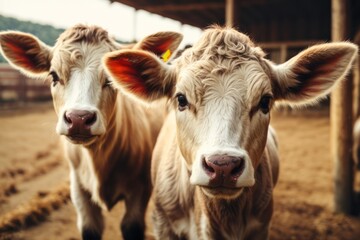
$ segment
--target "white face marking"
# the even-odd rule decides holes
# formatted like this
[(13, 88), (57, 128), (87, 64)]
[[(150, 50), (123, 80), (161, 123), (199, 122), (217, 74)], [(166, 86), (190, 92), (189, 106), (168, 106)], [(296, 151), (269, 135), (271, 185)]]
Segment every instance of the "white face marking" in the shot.
[[(178, 85), (176, 91), (185, 94), (190, 104), (188, 108), (182, 111), (177, 110), (177, 119), (180, 148), (183, 154), (187, 159), (191, 158), (192, 162), (190, 182), (195, 185), (208, 186), (210, 181), (209, 175), (205, 172), (203, 164), (204, 158), (216, 155), (230, 156), (243, 159), (244, 163), (244, 169), (233, 187), (237, 188), (253, 186), (255, 182), (253, 161), (258, 159), (251, 159), (257, 157), (251, 154), (257, 146), (265, 147), (267, 129), (269, 121), (269, 114), (264, 114), (260, 111), (255, 111), (254, 116), (250, 117), (250, 111), (256, 107), (265, 91), (271, 92), (271, 87), (263, 71), (258, 63), (253, 63), (242, 67), (228, 74), (214, 74), (210, 73), (202, 80), (203, 86), (200, 87), (204, 94), (200, 96), (196, 93), (196, 87), (190, 87), (189, 84), (194, 84), (193, 79), (197, 77), (186, 72), (182, 74)], [(258, 139), (255, 139), (257, 134), (265, 135)], [(197, 103), (195, 99), (201, 99), (201, 104)], [(258, 144), (258, 141), (262, 141), (264, 145)], [(256, 150), (262, 152), (264, 148)]]
[(56, 128), (57, 133), (61, 135), (68, 135), (68, 127), (64, 119), (64, 114), (69, 111), (78, 110), (82, 110), (92, 112), (96, 114), (96, 120), (94, 124), (92, 124), (90, 130), (92, 135), (102, 135), (105, 131), (104, 117), (99, 108), (101, 98), (102, 88), (100, 76), (101, 58), (108, 51), (105, 47), (93, 46), (82, 44), (81, 46), (82, 56), (71, 69), (69, 78), (66, 82), (65, 86), (55, 86), (54, 89), (55, 92), (57, 87), (63, 87), (64, 89), (63, 100), (62, 98), (63, 104), (59, 109), (60, 110), (58, 114), (59, 118)]
[(100, 135), (105, 131), (105, 127), (103, 123), (101, 113), (97, 106), (98, 106), (101, 94), (101, 86), (97, 76), (90, 71), (86, 71), (78, 69), (74, 69), (71, 74), (71, 76), (65, 90), (64, 99), (64, 105), (59, 115), (59, 120), (56, 129), (59, 135), (67, 135), (67, 126), (65, 122), (62, 117), (66, 111), (77, 110), (85, 110), (91, 112), (95, 112), (97, 116), (97, 121), (91, 127), (91, 133), (94, 135)]
[(199, 149), (197, 156), (192, 166), (192, 173), (190, 177), (190, 183), (194, 185), (207, 186), (209, 183), (209, 176), (205, 172), (202, 165), (202, 159), (209, 156), (216, 155), (222, 155), (237, 156), (243, 158), (245, 162), (245, 168), (240, 176), (237, 180), (235, 187), (246, 187), (253, 186), (255, 183), (254, 172), (254, 168), (248, 155), (243, 149), (238, 149), (232, 148), (234, 149), (224, 147), (220, 149), (217, 149), (214, 147), (209, 146), (204, 148)]

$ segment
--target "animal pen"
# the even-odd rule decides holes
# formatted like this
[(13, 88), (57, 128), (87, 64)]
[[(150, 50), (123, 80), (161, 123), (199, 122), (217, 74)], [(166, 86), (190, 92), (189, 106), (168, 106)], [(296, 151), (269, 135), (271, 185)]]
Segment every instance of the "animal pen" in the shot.
[[(358, 240), (360, 235), (360, 217), (351, 217), (358, 214), (360, 203), (356, 201), (355, 178), (360, 172), (356, 172), (351, 153), (353, 141), (352, 137), (353, 123), (360, 115), (360, 91), (359, 68), (354, 67), (354, 71), (333, 91), (329, 108), (329, 100), (323, 103), (327, 106), (311, 111), (273, 111), (271, 118), (271, 124), (275, 129), (280, 140), (279, 147), (281, 166), (280, 179), (274, 192), (275, 203), (270, 236), (273, 240), (296, 239)], [(0, 65), (0, 124), (2, 132), (0, 138), (0, 239), (13, 239), (46, 240), (50, 238), (59, 239), (79, 239), (79, 233), (76, 227), (76, 213), (70, 201), (68, 176), (69, 170), (67, 163), (64, 159), (58, 137), (55, 132), (56, 115), (50, 105), (40, 107), (24, 104), (28, 100), (32, 102), (51, 98), (50, 87), (42, 81), (28, 78), (7, 65)], [(180, 21), (182, 23), (204, 28), (212, 24), (233, 26), (247, 34), (261, 46), (268, 58), (277, 63), (282, 63), (309, 46), (317, 43), (346, 40), (360, 44), (360, 0), (305, 0), (301, 1), (281, 0), (159, 0), (109, 0), (109, 2), (119, 2), (133, 7), (137, 10), (144, 10)], [(104, 212), (107, 223), (103, 239), (122, 239), (119, 230), (119, 218), (125, 214), (125, 204), (121, 202), (110, 212)], [(151, 213), (155, 203), (150, 202), (146, 219), (148, 225), (146, 235), (149, 239), (153, 239)], [(335, 214), (334, 210), (345, 214)]]
[[(254, 0), (250, 1), (242, 0), (228, 0), (204, 1), (184, 0), (176, 1), (154, 0), (150, 1), (142, 0), (133, 1), (123, 0), (110, 0), (110, 2), (119, 2), (134, 7), (177, 20), (184, 24), (188, 24), (202, 28), (206, 27), (211, 24), (217, 24), (235, 27), (257, 41), (273, 61), (280, 63), (290, 58), (302, 49), (314, 43), (349, 40), (359, 44), (360, 39), (355, 39), (356, 35), (360, 36), (360, 1), (354, 0), (319, 0), (315, 1), (309, 0), (300, 1), (276, 0)], [(330, 117), (331, 121), (331, 144), (332, 156), (335, 164), (334, 179), (334, 195), (335, 211), (354, 215), (356, 208), (355, 196), (354, 187), (354, 166), (352, 156), (352, 137), (353, 125), (360, 112), (359, 101), (360, 97), (359, 68), (355, 67), (353, 73), (348, 76), (341, 86), (336, 87), (331, 95)]]
[(48, 84), (44, 84), (44, 82), (29, 78), (22, 74), (17, 70), (7, 64), (0, 64), (0, 100), (1, 108), (10, 108), (19, 106), (25, 104), (29, 102), (34, 102), (47, 101), (51, 99), (50, 89)]

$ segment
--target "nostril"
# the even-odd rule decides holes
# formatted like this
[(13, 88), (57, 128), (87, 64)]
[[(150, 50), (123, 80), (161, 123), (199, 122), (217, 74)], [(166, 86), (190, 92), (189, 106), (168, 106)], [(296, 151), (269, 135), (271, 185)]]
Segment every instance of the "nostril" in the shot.
[(89, 114), (86, 118), (85, 123), (85, 125), (87, 125), (89, 126), (95, 123), (97, 118), (96, 114), (94, 113)]
[(69, 125), (70, 124), (72, 124), (72, 121), (70, 115), (69, 116), (67, 112), (65, 113), (64, 114), (64, 119), (65, 123)]
[(205, 159), (205, 157), (202, 162), (203, 168), (208, 175), (213, 175), (215, 173), (215, 169), (208, 165)]
[(240, 159), (240, 162), (239, 160), (233, 161), (233, 164), (236, 165), (231, 171), (230, 174), (232, 177), (236, 177), (236, 178), (240, 176), (242, 173), (245, 167), (245, 163), (244, 159)]

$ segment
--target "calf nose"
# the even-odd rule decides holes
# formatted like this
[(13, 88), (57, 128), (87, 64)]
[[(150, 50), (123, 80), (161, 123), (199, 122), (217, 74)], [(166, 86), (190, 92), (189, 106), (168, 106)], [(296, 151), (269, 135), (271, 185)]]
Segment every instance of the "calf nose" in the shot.
[(216, 187), (222, 186), (225, 187), (234, 187), (238, 178), (240, 177), (243, 171), (245, 166), (245, 160), (241, 157), (237, 157), (225, 155), (212, 155), (203, 159), (203, 167), (206, 173), (210, 178), (209, 186)]
[(92, 112), (84, 110), (72, 110), (70, 111), (66, 111), (64, 115), (64, 120), (68, 127), (69, 135), (82, 135), (86, 136), (87, 135), (91, 135), (90, 130), (91, 126), (95, 123), (97, 118), (95, 112)]

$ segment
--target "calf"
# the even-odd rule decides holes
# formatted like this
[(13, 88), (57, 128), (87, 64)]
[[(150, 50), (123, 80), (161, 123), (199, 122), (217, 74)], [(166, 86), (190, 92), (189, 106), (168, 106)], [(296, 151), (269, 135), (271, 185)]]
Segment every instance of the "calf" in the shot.
[[(274, 131), (269, 126), (271, 109), (275, 101), (284, 101), (299, 105), (313, 102), (330, 91), (336, 81), (347, 73), (357, 53), (357, 46), (350, 43), (328, 43), (309, 48), (283, 64), (277, 66), (265, 59), (263, 51), (254, 45), (247, 36), (230, 28), (213, 27), (205, 31), (200, 39), (193, 47), (188, 49), (170, 66), (165, 65), (152, 54), (139, 50), (123, 50), (104, 55), (104, 63), (107, 70), (116, 82), (138, 97), (150, 101), (164, 96), (168, 97), (173, 109), (165, 121), (154, 150), (152, 164), (152, 180), (154, 187), (153, 196), (155, 208), (153, 217), (155, 234), (158, 239), (269, 239), (269, 227), (273, 210), (273, 189), (277, 181), (279, 165)], [(116, 72), (121, 67), (124, 71)]]
[[(122, 234), (125, 239), (142, 239), (144, 235), (144, 215), (151, 192), (150, 163), (153, 148), (159, 131), (165, 116), (165, 110), (160, 104), (155, 108), (151, 108), (127, 96), (120, 90), (115, 89), (106, 75), (101, 64), (101, 58), (106, 53), (122, 47), (109, 37), (106, 31), (98, 27), (93, 26), (77, 25), (67, 30), (61, 34), (54, 47), (49, 47), (32, 35), (13, 31), (0, 33), (0, 43), (2, 52), (8, 61), (15, 67), (31, 77), (51, 79), (51, 91), (55, 110), (58, 116), (56, 130), (59, 135), (63, 135), (65, 154), (69, 161), (70, 167), (71, 197), (78, 216), (77, 226), (81, 232), (83, 239), (100, 239), (103, 231), (104, 226), (101, 209), (109, 210), (121, 199), (125, 200), (126, 212), (121, 225)], [(172, 32), (162, 32), (148, 37), (134, 46), (135, 49), (143, 49), (159, 55), (168, 50), (175, 51), (182, 38), (182, 35)]]

